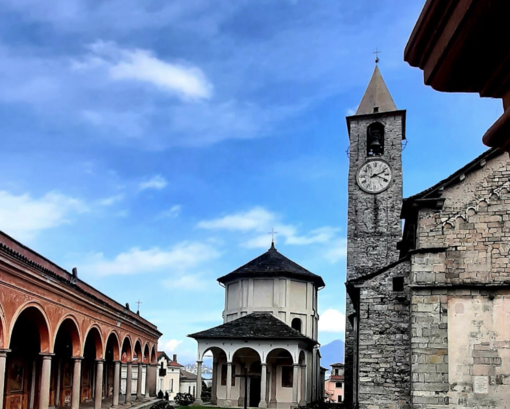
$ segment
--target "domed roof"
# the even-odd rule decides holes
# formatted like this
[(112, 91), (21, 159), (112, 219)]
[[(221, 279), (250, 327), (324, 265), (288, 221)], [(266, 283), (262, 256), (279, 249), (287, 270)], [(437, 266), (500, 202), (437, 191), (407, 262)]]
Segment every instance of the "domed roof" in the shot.
[(273, 243), (270, 249), (265, 253), (230, 273), (217, 279), (221, 283), (227, 283), (239, 278), (258, 277), (281, 276), (295, 278), (305, 281), (312, 282), (319, 288), (326, 286), (323, 280), (320, 276), (312, 273), (286, 257), (277, 251)]

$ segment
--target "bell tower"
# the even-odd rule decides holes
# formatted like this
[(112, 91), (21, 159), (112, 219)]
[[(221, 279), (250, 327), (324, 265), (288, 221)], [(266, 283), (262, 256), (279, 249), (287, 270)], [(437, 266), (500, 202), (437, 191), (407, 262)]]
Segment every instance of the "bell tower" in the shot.
[[(347, 248), (347, 285), (351, 281), (376, 271), (385, 266), (398, 260), (397, 244), (402, 238), (400, 215), (403, 191), (402, 164), (401, 158), (402, 142), (405, 138), (405, 128), (406, 110), (398, 110), (376, 65), (371, 79), (359, 106), (355, 114), (346, 118), (349, 137), (348, 215)], [(356, 355), (357, 308), (355, 297), (348, 293), (346, 301), (345, 368), (345, 402), (352, 403), (357, 393)]]

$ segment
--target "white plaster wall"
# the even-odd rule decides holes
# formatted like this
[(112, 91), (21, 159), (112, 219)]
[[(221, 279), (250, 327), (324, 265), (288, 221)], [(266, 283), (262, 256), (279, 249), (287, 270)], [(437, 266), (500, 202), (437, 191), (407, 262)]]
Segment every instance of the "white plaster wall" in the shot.
[(269, 312), (290, 326), (294, 318), (300, 318), (302, 322), (302, 333), (316, 341), (318, 334), (317, 290), (313, 283), (282, 277), (278, 278), (265, 279), (259, 278), (241, 279), (225, 284), (225, 308), (223, 312), (224, 323), (231, 321), (254, 312)]
[[(184, 381), (180, 383), (180, 387), (179, 389), (181, 393), (191, 393), (195, 398), (196, 390), (196, 381)], [(195, 393), (194, 390), (193, 390), (195, 387)], [(191, 392), (188, 391), (191, 390)]]

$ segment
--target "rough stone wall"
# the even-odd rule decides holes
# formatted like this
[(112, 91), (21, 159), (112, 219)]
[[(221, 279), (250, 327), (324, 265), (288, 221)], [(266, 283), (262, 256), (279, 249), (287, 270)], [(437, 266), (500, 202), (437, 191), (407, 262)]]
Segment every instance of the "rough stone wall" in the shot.
[(448, 246), (444, 263), (444, 268), (439, 265), (435, 266), (434, 277), (423, 274), (423, 281), (452, 284), (497, 284), (510, 283), (510, 162), (505, 154), (488, 162), (483, 168), (466, 176), (464, 180), (453, 187), (445, 189), (443, 195), (446, 199), (443, 209), (439, 211), (426, 210), (419, 213), (418, 244), (420, 248)]
[(412, 386), (411, 390), (413, 409), (427, 409), (431, 407), (437, 408), (448, 406), (449, 400), (447, 393), (449, 389), (448, 376), (448, 358), (447, 307), (447, 289), (413, 289), (411, 299), (411, 337)]
[(479, 169), (462, 177), (460, 181), (444, 189), (445, 204), (441, 210), (420, 210), (417, 232), (417, 246), (421, 252), (412, 256), (410, 284), (412, 291), (411, 303), (412, 347), (412, 400), (414, 409), (449, 407), (458, 408), (508, 408), (510, 392), (510, 328), (508, 324), (510, 316), (509, 292), (510, 288), (510, 162), (505, 154), (480, 165)]
[[(410, 262), (406, 260), (378, 276), (366, 282), (360, 290), (360, 304), (359, 345), (358, 349), (359, 363), (359, 409), (389, 409), (410, 408), (410, 381), (411, 376), (410, 343), (410, 294), (408, 284)], [(404, 291), (393, 291), (393, 277), (404, 277)]]
[[(351, 118), (349, 123), (350, 151), (350, 163), (348, 185), (349, 196), (348, 211), (347, 272), (347, 281), (377, 270), (397, 260), (398, 256), (396, 246), (401, 237), (401, 231), (400, 212), (402, 200), (402, 177), (401, 144), (404, 125), (403, 121), (404, 115), (403, 111), (361, 116)], [(393, 180), (391, 186), (384, 192), (377, 194), (371, 194), (363, 192), (356, 183), (357, 172), (367, 158), (367, 127), (374, 122), (381, 122), (384, 126), (384, 153), (380, 158), (385, 160), (391, 164), (393, 171)], [(355, 312), (352, 300), (347, 295), (346, 306), (345, 360), (345, 398), (346, 404), (352, 402), (353, 380), (353, 359), (355, 338), (352, 326), (348, 317)]]
[[(398, 259), (396, 244), (401, 238), (401, 228), (400, 213), (402, 202), (402, 176), (401, 145), (403, 129), (402, 111), (377, 115), (363, 116), (359, 118), (351, 119), (349, 132), (350, 138), (350, 151), (348, 220), (347, 267), (349, 280), (377, 270)], [(374, 122), (379, 122), (384, 125), (384, 154), (378, 157), (390, 163), (393, 170), (393, 179), (390, 187), (382, 193), (376, 194), (370, 194), (361, 190), (356, 183), (357, 170), (367, 161), (367, 127)]]

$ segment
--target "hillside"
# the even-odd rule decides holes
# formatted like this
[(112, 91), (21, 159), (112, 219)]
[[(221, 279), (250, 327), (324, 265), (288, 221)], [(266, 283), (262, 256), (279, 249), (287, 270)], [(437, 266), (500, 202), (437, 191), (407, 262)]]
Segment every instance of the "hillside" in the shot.
[(321, 366), (329, 369), (329, 365), (340, 362), (343, 363), (344, 361), (344, 341), (340, 340), (335, 340), (328, 344), (321, 346), (320, 350), (321, 356)]

